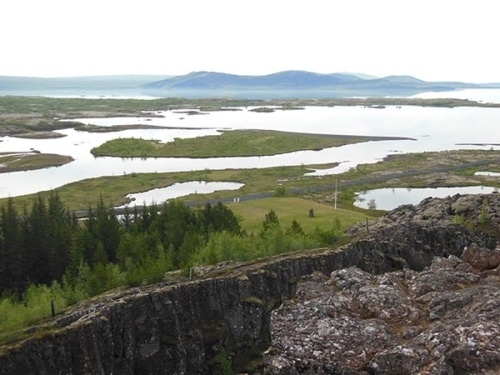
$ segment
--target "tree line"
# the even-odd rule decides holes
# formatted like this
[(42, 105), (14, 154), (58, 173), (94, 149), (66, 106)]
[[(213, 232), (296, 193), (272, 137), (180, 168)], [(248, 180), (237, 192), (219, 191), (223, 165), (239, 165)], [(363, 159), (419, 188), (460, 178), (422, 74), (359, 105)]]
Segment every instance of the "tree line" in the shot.
[(289, 228), (281, 228), (277, 214), (272, 210), (265, 216), (260, 233), (246, 233), (231, 210), (221, 203), (214, 205), (207, 204), (199, 209), (194, 209), (177, 200), (159, 206), (153, 204), (145, 210), (127, 209), (120, 217), (100, 199), (95, 208), (89, 207), (89, 217), (85, 220), (79, 220), (65, 206), (56, 193), (51, 193), (46, 200), (40, 196), (31, 205), (18, 211), (11, 198), (0, 209), (0, 295), (6, 292), (21, 295), (31, 285), (50, 285), (55, 281), (72, 288), (78, 287), (85, 290), (86, 295), (91, 296), (118, 285), (137, 285), (161, 280), (165, 272), (176, 269), (188, 269), (195, 264), (211, 264), (228, 260), (242, 261), (289, 251), (328, 245), (341, 241), (342, 234), (340, 222), (327, 229), (316, 228), (313, 233), (305, 234), (299, 223), (294, 220)]
[(214, 233), (224, 231), (236, 235), (241, 235), (241, 226), (232, 211), (220, 203), (213, 206), (208, 204), (199, 210), (193, 210), (177, 200), (162, 206), (153, 205), (141, 213), (136, 209), (126, 210), (124, 215), (119, 217), (100, 200), (95, 208), (90, 207), (88, 219), (80, 221), (66, 208), (57, 194), (53, 193), (45, 200), (40, 195), (33, 203), (31, 207), (17, 210), (11, 198), (0, 209), (0, 294), (7, 291), (21, 293), (31, 284), (44, 284), (49, 285), (54, 281), (74, 283), (85, 274), (86, 279), (92, 273), (107, 272), (111, 266), (116, 265), (119, 270), (128, 274), (128, 283), (133, 284), (141, 283), (141, 275), (155, 263), (163, 263), (163, 270), (181, 268), (189, 264), (191, 255)]
[(183, 270), (185, 275), (196, 273), (196, 265), (217, 263), (228, 260), (241, 261), (297, 250), (317, 247), (339, 243), (343, 238), (340, 221), (336, 221), (331, 228), (323, 229), (317, 228), (311, 233), (305, 233), (298, 222), (294, 220), (289, 228), (281, 228), (277, 214), (272, 210), (265, 216), (260, 233), (246, 233), (231, 210), (221, 203), (194, 209), (187, 206), (180, 201), (173, 201), (160, 206), (152, 205), (145, 210), (127, 209), (123, 215), (117, 216), (114, 211), (106, 206), (101, 198), (95, 208), (89, 207), (89, 217), (85, 220), (79, 220), (65, 206), (56, 193), (51, 193), (46, 200), (40, 196), (28, 207), (17, 209), (11, 198), (0, 209), (0, 312), (0, 344), (21, 337), (22, 329), (51, 314), (52, 304), (60, 311), (73, 304), (113, 288), (147, 284), (163, 280), (166, 272), (178, 269)]

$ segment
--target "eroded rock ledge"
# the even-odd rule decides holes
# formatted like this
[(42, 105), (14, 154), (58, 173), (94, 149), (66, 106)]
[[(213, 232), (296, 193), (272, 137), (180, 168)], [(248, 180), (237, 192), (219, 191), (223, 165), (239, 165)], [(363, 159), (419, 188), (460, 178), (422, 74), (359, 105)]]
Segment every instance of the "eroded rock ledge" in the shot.
[[(453, 292), (440, 300), (428, 290), (418, 292), (421, 272), (430, 265), (456, 263), (461, 272), (463, 262), (453, 258), (432, 263), (434, 257), (460, 256), (465, 248), (475, 244), (484, 251), (493, 251), (497, 241), (490, 235), (454, 223), (458, 215), (469, 223), (487, 218), (490, 227), (498, 233), (499, 193), (477, 198), (471, 198), (461, 206), (456, 204), (462, 197), (453, 197), (443, 201), (429, 200), (416, 207), (407, 206), (394, 211), (380, 222), (371, 224), (370, 234), (340, 249), (324, 249), (220, 269), (206, 275), (203, 279), (171, 285), (165, 283), (104, 296), (86, 305), (75, 308), (57, 319), (51, 327), (22, 342), (3, 349), (0, 355), (0, 375), (61, 374), (83, 375), (118, 374), (210, 374), (216, 362), (216, 356), (223, 350), (229, 355), (236, 371), (245, 371), (253, 358), (261, 359), (260, 353), (273, 345), (276, 349), (266, 357), (270, 364), (278, 356), (286, 365), (261, 368), (260, 372), (285, 374), (314, 373), (346, 374), (361, 371), (381, 373), (398, 361), (411, 359), (416, 365), (427, 362), (417, 359), (423, 352), (417, 341), (407, 344), (391, 333), (391, 327), (385, 325), (387, 319), (400, 319), (403, 340), (433, 341), (434, 336), (420, 336), (426, 332), (437, 332), (444, 337), (449, 337), (456, 354), (447, 356), (460, 362), (467, 348), (458, 336), (473, 340), (477, 352), (484, 336), (470, 336), (468, 332), (479, 332), (479, 326), (463, 325), (465, 331), (447, 331), (437, 323), (443, 320), (453, 322), (454, 313), (471, 306), (467, 301), (478, 297), (480, 292), (489, 293), (491, 304), (476, 308), (481, 314), (495, 316), (498, 306), (494, 304), (494, 290), (481, 282), (481, 275), (473, 273), (454, 285), (471, 292), (464, 297)], [(323, 296), (327, 291), (339, 299), (340, 312), (329, 310), (333, 317), (352, 305), (360, 323), (373, 321), (374, 332), (367, 337), (377, 337), (376, 346), (384, 351), (372, 353), (368, 341), (364, 351), (365, 363), (351, 367), (326, 359), (335, 357), (333, 348), (328, 354), (321, 349), (314, 349), (311, 355), (320, 359), (302, 368), (276, 343), (271, 340), (271, 312), (290, 298), (306, 296), (302, 303), (287, 303), (277, 311), (282, 312), (295, 306), (306, 306), (311, 293)], [(320, 279), (309, 289), (297, 281), (302, 277), (317, 272), (327, 275), (336, 270), (336, 276), (326, 283), (316, 276), (312, 280)], [(385, 290), (388, 300), (384, 306), (375, 308), (377, 300), (372, 298)], [(349, 291), (363, 290), (364, 300), (348, 300)], [(497, 364), (498, 358), (492, 354), (486, 357), (490, 367)], [(441, 349), (427, 348), (429, 358), (435, 358)], [(391, 353), (392, 343), (398, 343), (404, 350)], [(481, 332), (496, 332), (488, 325), (483, 325)], [(434, 331), (425, 331), (421, 325), (435, 325)], [(342, 340), (333, 336), (329, 339), (342, 347)], [(304, 316), (312, 323), (319, 320), (310, 314)], [(333, 321), (333, 326), (342, 324), (343, 318)], [(434, 316), (423, 307), (431, 305)], [(373, 275), (392, 271), (397, 272), (382, 276)], [(332, 333), (337, 331), (326, 326), (322, 328)], [(449, 313), (448, 305), (456, 306)]]
[(500, 273), (498, 268), (486, 274), (474, 269), (471, 265), (454, 256), (446, 258), (436, 257), (429, 268), (421, 272), (409, 270), (373, 275), (356, 267), (333, 271), (329, 278), (321, 274), (306, 277), (300, 282), (296, 298), (287, 301), (273, 313), (271, 328), (273, 339), (272, 347), (265, 352), (265, 375), (329, 374), (499, 374), (500, 367)]

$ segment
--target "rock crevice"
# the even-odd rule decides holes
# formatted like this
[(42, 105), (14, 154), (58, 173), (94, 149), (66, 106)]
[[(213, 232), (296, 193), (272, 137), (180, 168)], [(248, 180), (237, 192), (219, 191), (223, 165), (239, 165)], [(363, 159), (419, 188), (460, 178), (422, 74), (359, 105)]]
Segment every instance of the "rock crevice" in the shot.
[[(278, 365), (266, 367), (269, 374), (322, 373), (358, 373), (359, 368), (323, 360), (334, 356), (335, 350), (341, 350), (347, 358), (361, 357), (365, 359), (363, 371), (377, 372), (398, 361), (420, 364), (419, 357), (434, 358), (444, 348), (428, 346), (433, 339), (433, 330), (424, 341), (422, 320), (439, 323), (451, 316), (449, 311), (463, 311), (496, 317), (496, 303), (490, 298), (482, 305), (471, 303), (481, 293), (494, 293), (485, 285), (465, 295), (448, 294), (437, 296), (425, 278), (432, 278), (432, 271), (439, 263), (456, 261), (465, 247), (477, 246), (487, 252), (495, 248), (496, 239), (487, 233), (453, 223), (456, 213), (451, 206), (460, 207), (460, 215), (466, 218), (484, 208), (484, 199), (499, 209), (487, 211), (492, 220), (500, 209), (497, 193), (480, 200), (462, 200), (459, 206), (457, 197), (441, 202), (430, 200), (417, 207), (407, 207), (394, 211), (381, 221), (371, 224), (370, 235), (338, 249), (323, 249), (264, 260), (241, 266), (229, 266), (218, 276), (209, 273), (200, 279), (172, 285), (164, 283), (103, 296), (89, 304), (75, 308), (57, 319), (52, 328), (20, 343), (3, 348), (0, 358), (0, 375), (69, 374), (75, 375), (200, 374), (211, 373), (221, 352), (227, 353), (236, 371), (243, 371), (249, 363), (272, 345), (271, 328), (272, 310), (287, 317), (290, 304), (303, 294), (309, 296), (299, 305), (307, 319), (316, 324), (317, 337), (309, 340), (335, 335), (347, 326), (356, 332), (368, 320), (375, 324), (368, 327), (375, 346), (386, 351), (374, 354), (368, 343), (361, 353), (356, 352), (352, 340), (341, 336), (331, 340), (334, 346), (327, 350), (314, 348), (310, 355), (318, 360), (303, 366), (293, 362), (280, 350), (265, 358)], [(470, 337), (477, 351), (483, 337), (465, 335), (463, 340), (455, 338), (457, 332), (436, 328), (435, 333), (457, 344), (447, 348), (446, 366), (461, 368), (465, 352), (471, 348), (467, 343)], [(459, 261), (452, 267), (438, 267), (447, 284), (468, 287), (477, 280), (477, 275), (466, 270), (465, 262)], [(305, 306), (312, 292), (323, 297), (325, 288), (336, 292), (329, 305), (323, 308), (321, 320), (314, 318)], [(306, 275), (329, 275), (336, 272), (330, 281), (314, 284), (313, 292), (307, 291), (299, 280)], [(385, 322), (390, 319), (399, 321), (402, 336), (395, 336)], [(484, 326), (463, 325), (464, 331), (485, 332), (494, 328), (477, 321)], [(342, 312), (351, 307), (357, 309), (357, 317), (347, 319)], [(427, 346), (415, 343), (405, 346), (398, 340), (421, 339)], [(274, 372), (281, 361), (287, 362), (281, 368), (296, 372)], [(372, 300), (375, 294), (383, 297), (383, 307), (376, 307), (379, 300)], [(496, 361), (497, 357), (492, 353), (485, 361)], [(495, 273), (490, 264), (484, 272)], [(432, 263), (436, 256), (446, 259)], [(359, 298), (350, 299), (355, 290)], [(404, 349), (395, 351), (395, 343)], [(326, 317), (335, 321), (327, 323)]]

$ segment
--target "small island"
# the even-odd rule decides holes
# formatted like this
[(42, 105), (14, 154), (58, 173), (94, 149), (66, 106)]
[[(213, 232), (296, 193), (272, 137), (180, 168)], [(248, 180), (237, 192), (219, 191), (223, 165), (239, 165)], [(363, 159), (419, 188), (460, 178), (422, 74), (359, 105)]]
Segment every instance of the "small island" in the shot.
[(232, 131), (224, 131), (219, 135), (206, 136), (188, 139), (176, 139), (172, 142), (164, 143), (157, 141), (132, 138), (115, 139), (107, 142), (102, 145), (91, 150), (92, 154), (99, 156), (130, 157), (184, 157), (195, 158), (228, 157), (267, 156), (306, 150), (313, 150), (317, 151), (328, 148), (369, 141), (392, 140), (402, 140), (411, 138), (393, 137), (382, 137), (299, 133), (262, 130), (234, 130)]
[(53, 154), (46, 154), (35, 151), (28, 151), (26, 152), (22, 152), (0, 153), (0, 173), (14, 172), (39, 169), (64, 165), (74, 160), (72, 157), (63, 155)]

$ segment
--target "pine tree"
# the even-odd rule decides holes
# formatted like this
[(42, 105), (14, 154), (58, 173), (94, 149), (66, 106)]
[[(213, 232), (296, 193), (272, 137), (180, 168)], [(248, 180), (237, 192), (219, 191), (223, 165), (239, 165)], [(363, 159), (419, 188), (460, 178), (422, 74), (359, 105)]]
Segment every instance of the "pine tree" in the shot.
[(279, 220), (277, 215), (274, 210), (271, 209), (265, 216), (265, 220), (263, 222), (262, 227), (263, 225), (262, 234), (271, 229), (274, 227), (279, 227)]
[(101, 196), (97, 209), (97, 226), (95, 235), (98, 241), (102, 243), (105, 254), (106, 253), (108, 260), (113, 263), (117, 262), (116, 253), (119, 245), (120, 237), (120, 228), (118, 220), (113, 210), (106, 207)]
[(205, 229), (207, 235), (212, 232), (216, 232), (227, 231), (231, 233), (237, 234), (241, 234), (241, 227), (236, 217), (232, 211), (226, 206), (219, 202), (217, 205), (213, 206), (207, 203), (205, 207), (201, 210), (200, 215), (201, 224)]
[(48, 199), (48, 210), (49, 250), (48, 254), (49, 260), (51, 278), (61, 281), (66, 269), (69, 265), (72, 245), (73, 241), (72, 238), (77, 229), (78, 225), (76, 217), (69, 212), (65, 207), (57, 193), (51, 193)]
[(302, 236), (305, 234), (300, 224), (294, 219), (291, 224), (290, 228), (287, 229), (286, 232), (287, 235), (296, 236)]
[(9, 290), (13, 290), (22, 291), (27, 286), (25, 259), (23, 259), (23, 247), (24, 237), (20, 225), (21, 219), (15, 207), (12, 199), (8, 199), (6, 206), (1, 206), (0, 223), (0, 293)]
[(28, 264), (28, 277), (31, 282), (37, 284), (49, 284), (52, 280), (49, 267), (49, 248), (50, 244), (49, 233), (49, 221), (47, 207), (45, 201), (39, 194), (37, 198), (33, 203), (28, 219), (27, 234), (25, 243), (26, 253), (29, 259)]

